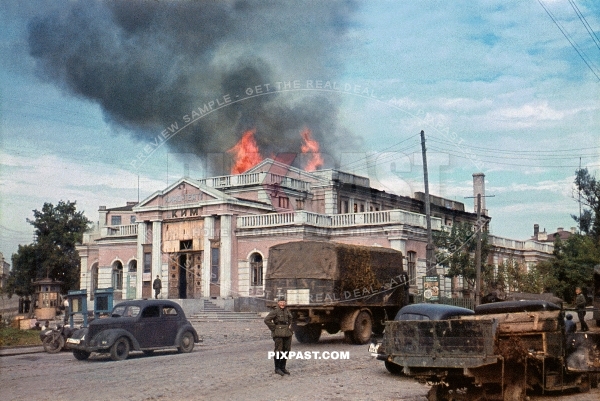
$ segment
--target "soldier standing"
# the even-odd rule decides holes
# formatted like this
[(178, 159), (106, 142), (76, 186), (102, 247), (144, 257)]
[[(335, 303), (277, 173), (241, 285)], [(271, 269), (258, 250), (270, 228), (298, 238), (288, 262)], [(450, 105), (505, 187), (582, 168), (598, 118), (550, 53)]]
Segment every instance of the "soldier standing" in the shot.
[(155, 299), (158, 299), (158, 297), (161, 291), (162, 287), (162, 283), (159, 277), (159, 275), (157, 275), (156, 278), (153, 283), (153, 288), (155, 291)]
[(588, 331), (589, 329), (585, 321), (586, 307), (587, 303), (585, 297), (582, 293), (581, 287), (577, 287), (575, 291), (577, 295), (575, 301), (577, 314), (581, 325), (581, 331)]
[(267, 315), (264, 321), (271, 331), (274, 344), (275, 358), (274, 356), (275, 372), (280, 375), (290, 374), (286, 368), (287, 356), (281, 354), (284, 352), (288, 353), (291, 349), (291, 339), (293, 333), (290, 327), (292, 323), (293, 317), (291, 313), (286, 307), (286, 303), (285, 298), (281, 297), (278, 301), (276, 308)]

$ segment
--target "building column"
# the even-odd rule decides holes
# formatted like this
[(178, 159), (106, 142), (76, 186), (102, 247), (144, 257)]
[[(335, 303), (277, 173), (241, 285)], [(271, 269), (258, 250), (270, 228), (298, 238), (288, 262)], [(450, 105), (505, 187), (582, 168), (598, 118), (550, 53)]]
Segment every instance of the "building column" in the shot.
[(91, 271), (89, 271), (88, 260), (89, 249), (86, 245), (85, 249), (77, 249), (79, 253), (80, 259), (80, 290), (87, 290), (87, 296), (89, 302), (91, 295), (89, 289), (90, 279), (87, 277), (91, 277)]
[(215, 221), (214, 217), (210, 216), (204, 216), (203, 250), (202, 273), (202, 296), (206, 298), (210, 298), (211, 267), (211, 242), (210, 240), (214, 237)]
[[(152, 224), (152, 274), (150, 282), (152, 283), (157, 274), (161, 277), (161, 281), (163, 280), (162, 273), (162, 221), (153, 221)], [(162, 282), (167, 285), (169, 284), (165, 281)]]
[(136, 287), (136, 293), (134, 298), (142, 298), (142, 290), (144, 262), (143, 246), (142, 245), (146, 243), (145, 239), (147, 234), (147, 226), (145, 222), (138, 222), (137, 241), (137, 258), (138, 262), (135, 287)]
[(220, 256), (220, 296), (223, 298), (227, 298), (231, 296), (231, 291), (232, 283), (231, 279), (232, 257), (232, 215), (221, 215)]
[(405, 259), (406, 257), (406, 238), (400, 237), (396, 237), (398, 238), (389, 238), (390, 246), (390, 248), (401, 252)]

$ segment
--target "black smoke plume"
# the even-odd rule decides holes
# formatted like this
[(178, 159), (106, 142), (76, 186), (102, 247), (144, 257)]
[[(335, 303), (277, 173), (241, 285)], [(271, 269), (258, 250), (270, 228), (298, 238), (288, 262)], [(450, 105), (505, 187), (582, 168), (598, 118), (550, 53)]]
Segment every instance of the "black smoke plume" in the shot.
[[(304, 2), (300, 1), (138, 1), (71, 1), (52, 5), (52, 11), (31, 19), (28, 28), (28, 45), (40, 74), (73, 95), (97, 102), (102, 108), (106, 119), (116, 128), (132, 133), (142, 142), (153, 138), (167, 127), (206, 103), (229, 95), (233, 101), (244, 95), (246, 89), (282, 81), (340, 80), (343, 70), (342, 57), (349, 44), (346, 34), (351, 24), (354, 5), (347, 1)], [(286, 152), (300, 152), (302, 127), (308, 127), (321, 145), (323, 153), (333, 155), (345, 149), (356, 150), (358, 139), (337, 127), (340, 93), (298, 92), (278, 92), (236, 102), (200, 119), (168, 140), (172, 152), (193, 153), (201, 157), (209, 153), (224, 152), (235, 144), (246, 129), (256, 129), (256, 139), (264, 157)]]

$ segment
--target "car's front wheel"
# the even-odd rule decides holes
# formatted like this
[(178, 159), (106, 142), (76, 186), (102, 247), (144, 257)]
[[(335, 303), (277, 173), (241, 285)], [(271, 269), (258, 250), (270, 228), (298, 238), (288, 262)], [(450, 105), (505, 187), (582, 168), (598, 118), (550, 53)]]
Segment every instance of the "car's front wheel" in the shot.
[(80, 350), (73, 350), (73, 354), (76, 359), (79, 360), (87, 360), (89, 357), (91, 353), (86, 351)]
[(119, 361), (127, 359), (129, 353), (130, 347), (128, 339), (125, 337), (119, 337), (110, 349), (111, 360), (112, 359), (115, 361)]
[(192, 333), (188, 331), (187, 331), (182, 334), (182, 335), (180, 339), (178, 347), (178, 351), (181, 353), (188, 353), (192, 351), (194, 347), (194, 337)]

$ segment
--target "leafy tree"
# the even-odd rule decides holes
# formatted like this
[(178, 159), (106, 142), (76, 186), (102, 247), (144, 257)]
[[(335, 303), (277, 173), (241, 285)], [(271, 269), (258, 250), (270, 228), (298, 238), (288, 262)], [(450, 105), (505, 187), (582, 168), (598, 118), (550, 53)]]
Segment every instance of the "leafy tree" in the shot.
[(65, 202), (61, 201), (55, 206), (50, 203), (45, 203), (41, 211), (33, 210), (34, 220), (27, 219), (27, 222), (34, 226), (35, 239), (34, 243), (24, 246), (20, 245), (17, 253), (12, 255), (13, 266), (7, 284), (7, 292), (9, 296), (15, 294), (21, 296), (32, 295), (34, 291), (32, 282), (46, 277), (63, 282), (63, 287), (65, 291), (79, 288), (80, 259), (74, 245), (81, 242), (83, 234), (87, 229), (90, 222), (81, 212), (76, 212), (76, 202)]
[(600, 244), (600, 182), (588, 172), (587, 168), (576, 170), (576, 174), (574, 182), (578, 192), (578, 199), (580, 198), (583, 205), (588, 208), (585, 208), (580, 216), (571, 215), (578, 224), (581, 232), (594, 238), (596, 244)]
[[(436, 246), (436, 258), (438, 263), (446, 268), (445, 277), (462, 277), (470, 288), (474, 288), (477, 272), (476, 273), (475, 256), (477, 244), (477, 233), (471, 224), (465, 223), (458, 223), (453, 225), (450, 232), (444, 230), (434, 233), (434, 242)], [(490, 283), (493, 279), (493, 269), (485, 264), (490, 249), (487, 238), (487, 233), (483, 232), (482, 235), (481, 256), (482, 266), (481, 278), (483, 283)]]
[(575, 234), (570, 236), (567, 240), (563, 241), (557, 239), (554, 244), (554, 259), (538, 263), (537, 267), (541, 275), (549, 276), (545, 290), (552, 292), (557, 296), (568, 302), (572, 302), (575, 296), (574, 291), (576, 286), (584, 287), (593, 285), (593, 276), (594, 266), (600, 263), (600, 250), (592, 236)]
[(514, 292), (541, 293), (554, 286), (556, 281), (552, 275), (538, 266), (532, 267), (528, 270), (520, 263), (513, 259), (509, 259), (498, 265), (497, 279), (501, 286), (505, 291)]

